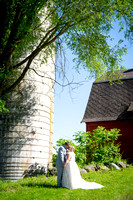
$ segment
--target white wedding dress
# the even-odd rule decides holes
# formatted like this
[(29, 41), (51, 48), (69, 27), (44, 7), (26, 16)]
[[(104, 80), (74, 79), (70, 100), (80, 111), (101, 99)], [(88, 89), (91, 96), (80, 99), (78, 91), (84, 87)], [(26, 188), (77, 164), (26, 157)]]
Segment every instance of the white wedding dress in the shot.
[(103, 186), (94, 182), (88, 182), (83, 179), (82, 178), (80, 174), (80, 173), (77, 163), (75, 161), (75, 153), (73, 152), (69, 152), (70, 156), (70, 159), (67, 165), (65, 166), (67, 167), (64, 167), (62, 179), (62, 186), (70, 189), (75, 189), (79, 188), (84, 189), (95, 189), (102, 188)]

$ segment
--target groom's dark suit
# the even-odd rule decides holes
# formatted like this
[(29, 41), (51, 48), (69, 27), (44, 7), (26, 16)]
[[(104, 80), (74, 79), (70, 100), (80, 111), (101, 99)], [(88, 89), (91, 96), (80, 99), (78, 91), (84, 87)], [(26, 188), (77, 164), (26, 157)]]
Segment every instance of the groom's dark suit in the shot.
[(60, 147), (58, 151), (58, 154), (56, 162), (57, 170), (57, 187), (61, 187), (62, 186), (61, 182), (62, 180), (63, 166), (62, 166), (65, 162), (66, 161), (65, 157), (67, 150), (65, 147), (65, 145), (64, 145)]

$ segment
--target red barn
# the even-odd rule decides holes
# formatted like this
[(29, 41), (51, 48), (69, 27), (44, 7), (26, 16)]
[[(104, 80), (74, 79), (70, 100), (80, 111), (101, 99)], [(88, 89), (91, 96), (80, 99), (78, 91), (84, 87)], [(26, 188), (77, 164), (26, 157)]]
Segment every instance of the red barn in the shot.
[(131, 70), (123, 71), (119, 71), (124, 75), (121, 79), (122, 83), (120, 84), (115, 84), (111, 85), (108, 80), (104, 80), (102, 76), (101, 81), (95, 82), (94, 81), (91, 91), (87, 106), (85, 112), (82, 122), (86, 122), (86, 131), (92, 131), (98, 127), (96, 126), (102, 126), (109, 130), (113, 128), (117, 128), (121, 130), (120, 132), (121, 136), (119, 136), (118, 142), (122, 143), (120, 148), (122, 155), (123, 158), (133, 160), (133, 69), (129, 69)]

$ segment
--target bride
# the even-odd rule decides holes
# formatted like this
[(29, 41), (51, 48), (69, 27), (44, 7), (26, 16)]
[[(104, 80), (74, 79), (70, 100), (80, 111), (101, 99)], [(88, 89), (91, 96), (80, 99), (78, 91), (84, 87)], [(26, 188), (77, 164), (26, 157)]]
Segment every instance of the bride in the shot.
[(80, 174), (80, 173), (77, 163), (75, 161), (75, 155), (74, 150), (75, 150), (73, 146), (70, 146), (69, 152), (67, 154), (67, 158), (65, 163), (63, 167), (64, 167), (62, 179), (62, 186), (70, 189), (75, 189), (79, 188), (84, 189), (95, 189), (102, 188), (103, 186), (94, 182), (88, 182), (83, 179), (82, 178)]

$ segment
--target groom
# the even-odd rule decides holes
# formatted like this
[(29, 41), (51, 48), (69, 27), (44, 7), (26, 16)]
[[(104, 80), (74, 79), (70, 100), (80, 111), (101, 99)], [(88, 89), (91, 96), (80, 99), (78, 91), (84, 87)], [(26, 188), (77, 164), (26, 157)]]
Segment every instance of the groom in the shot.
[(59, 148), (58, 153), (57, 159), (55, 165), (56, 163), (57, 171), (57, 187), (61, 187), (62, 186), (61, 182), (62, 180), (63, 166), (66, 160), (65, 157), (66, 153), (68, 150), (70, 146), (70, 143), (69, 142), (65, 142), (65, 144)]

